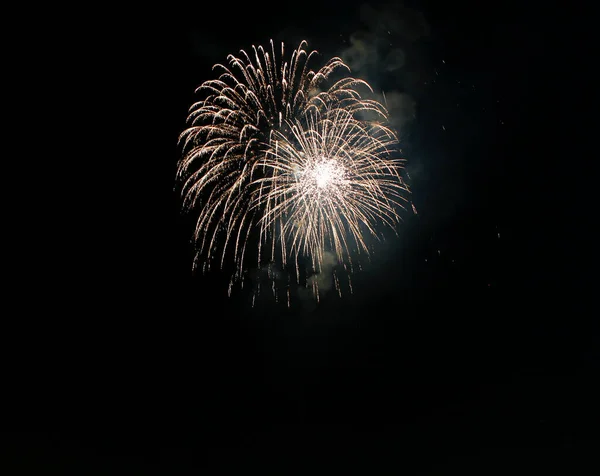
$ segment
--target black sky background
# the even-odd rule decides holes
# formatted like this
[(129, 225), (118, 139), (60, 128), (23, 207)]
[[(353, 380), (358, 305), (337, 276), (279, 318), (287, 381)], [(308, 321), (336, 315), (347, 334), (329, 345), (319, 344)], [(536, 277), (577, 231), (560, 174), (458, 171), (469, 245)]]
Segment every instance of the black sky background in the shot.
[(19, 303), (5, 334), (3, 426), (8, 429), (5, 447), (9, 473), (45, 474), (239, 474), (255, 470), (263, 474), (470, 474), (543, 473), (593, 474), (597, 473), (599, 337), (597, 318), (586, 298), (594, 295), (577, 226), (584, 214), (565, 184), (574, 174), (567, 158), (575, 149), (574, 112), (580, 99), (571, 67), (577, 23), (573, 12), (512, 3), (404, 2), (426, 19), (428, 33), (413, 39), (402, 33), (417, 24), (419, 16), (381, 14), (381, 24), (405, 21), (389, 39), (406, 53), (404, 66), (389, 72), (383, 45), (364, 77), (385, 90), (409, 94), (415, 101), (414, 117), (402, 132), (418, 216), (407, 215), (397, 239), (383, 243), (370, 265), (354, 277), (354, 293), (340, 298), (329, 292), (317, 307), (304, 301), (291, 309), (264, 302), (251, 309), (246, 299), (227, 296), (227, 276), (191, 274), (193, 218), (181, 215), (174, 180), (180, 134), (197, 85), (212, 77), (211, 66), (229, 54), (273, 38), (291, 47), (302, 38), (326, 56), (342, 54), (355, 32), (371, 32), (368, 41), (385, 35), (360, 12), (360, 2), (266, 5), (174, 5), (125, 10), (104, 8), (93, 33), (81, 34), (94, 14), (80, 15), (81, 26), (65, 40), (76, 52), (68, 85), (80, 114), (66, 114), (60, 122), (82, 132), (64, 139), (72, 159), (57, 188), (61, 211), (40, 225), (34, 263), (14, 279)]

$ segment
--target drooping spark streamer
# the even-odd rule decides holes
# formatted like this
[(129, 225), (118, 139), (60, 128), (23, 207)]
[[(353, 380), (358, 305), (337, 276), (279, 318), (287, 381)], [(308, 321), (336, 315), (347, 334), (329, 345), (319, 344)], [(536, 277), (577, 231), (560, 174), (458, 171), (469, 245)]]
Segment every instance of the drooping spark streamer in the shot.
[(321, 271), (325, 252), (334, 252), (338, 263), (351, 263), (351, 253), (369, 252), (364, 238), (368, 235), (377, 236), (378, 223), (393, 227), (399, 221), (398, 208), (402, 206), (408, 189), (401, 177), (402, 160), (392, 158), (398, 142), (395, 133), (386, 126), (388, 111), (377, 101), (362, 97), (361, 89), (373, 92), (366, 82), (348, 76), (329, 85), (331, 75), (349, 69), (339, 58), (333, 58), (317, 71), (310, 69), (309, 62), (318, 52), (306, 52), (305, 40), (292, 53), (290, 62), (284, 62), (284, 45), (278, 59), (272, 40), (270, 51), (254, 46), (252, 55), (241, 50), (241, 57), (228, 56), (229, 66), (214, 65), (221, 73), (217, 79), (204, 82), (196, 91), (205, 96), (190, 108), (187, 127), (179, 137), (184, 153), (178, 165), (177, 178), (182, 184), (183, 209), (198, 212), (194, 237), (197, 247), (197, 259), (204, 258), (203, 268), (208, 270), (215, 261), (222, 267), (227, 259), (235, 265), (232, 281), (243, 279), (247, 255), (253, 254), (253, 267), (266, 263), (293, 264), (300, 282), (299, 260), (308, 259), (315, 273)]

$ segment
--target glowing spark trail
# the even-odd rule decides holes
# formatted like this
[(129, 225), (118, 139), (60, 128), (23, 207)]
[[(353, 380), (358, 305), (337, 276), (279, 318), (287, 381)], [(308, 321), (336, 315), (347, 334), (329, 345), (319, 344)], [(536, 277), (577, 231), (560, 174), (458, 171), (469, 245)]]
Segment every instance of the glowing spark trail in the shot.
[[(215, 65), (219, 78), (205, 82), (196, 90), (204, 96), (190, 108), (187, 127), (179, 137), (184, 153), (178, 165), (177, 178), (180, 182), (184, 209), (198, 213), (194, 237), (197, 247), (197, 259), (204, 259), (203, 268), (208, 270), (215, 261), (224, 269), (226, 261), (234, 265), (229, 291), (234, 281), (243, 281), (250, 258), (253, 266), (259, 268), (268, 263), (270, 276), (273, 263), (294, 269), (297, 284), (301, 284), (300, 263), (310, 262), (310, 273), (322, 272), (325, 253), (334, 253), (337, 263), (352, 270), (352, 254), (369, 253), (366, 237), (379, 237), (377, 230), (380, 224), (393, 228), (400, 221), (399, 213), (409, 191), (401, 176), (403, 160), (391, 157), (397, 150), (398, 138), (387, 125), (387, 112), (384, 106), (372, 99), (363, 98), (362, 90), (372, 92), (367, 82), (344, 76), (330, 85), (330, 77), (349, 69), (339, 58), (333, 58), (317, 71), (309, 69), (309, 62), (318, 52), (306, 52), (304, 41), (292, 52), (290, 62), (284, 62), (284, 44), (278, 59), (272, 40), (270, 51), (254, 46), (251, 55), (241, 50), (240, 57), (228, 56), (229, 66)], [(273, 276), (273, 294), (277, 295)], [(289, 283), (286, 299), (289, 305)]]

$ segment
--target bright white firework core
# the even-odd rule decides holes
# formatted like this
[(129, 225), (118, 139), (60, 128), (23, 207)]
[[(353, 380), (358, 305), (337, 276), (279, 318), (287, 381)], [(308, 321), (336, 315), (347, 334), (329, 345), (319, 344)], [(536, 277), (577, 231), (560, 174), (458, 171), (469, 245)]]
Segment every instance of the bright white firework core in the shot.
[(308, 171), (309, 179), (314, 181), (318, 189), (324, 189), (334, 187), (340, 184), (344, 176), (344, 169), (336, 160), (328, 159), (317, 161)]
[(334, 172), (333, 168), (329, 162), (324, 164), (320, 164), (316, 167), (315, 174), (315, 179), (318, 187), (322, 188), (328, 185), (332, 181)]

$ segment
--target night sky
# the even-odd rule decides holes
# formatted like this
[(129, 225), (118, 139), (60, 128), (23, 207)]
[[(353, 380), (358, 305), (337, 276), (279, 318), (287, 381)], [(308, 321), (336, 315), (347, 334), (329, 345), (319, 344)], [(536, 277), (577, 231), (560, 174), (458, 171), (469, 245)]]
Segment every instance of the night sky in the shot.
[[(591, 286), (575, 227), (584, 215), (566, 184), (575, 173), (568, 158), (575, 150), (573, 103), (580, 101), (571, 66), (577, 25), (568, 12), (510, 2), (357, 2), (326, 1), (268, 4), (162, 5), (124, 12), (116, 8), (98, 12), (100, 28), (95, 29), (89, 46), (75, 33), (67, 39), (78, 49), (70, 79), (79, 112), (62, 121), (77, 131), (63, 141), (75, 159), (62, 176), (60, 217), (38, 225), (35, 262), (18, 279), (23, 295), (16, 321), (7, 333), (4, 377), (6, 444), (10, 474), (153, 474), (160, 475), (217, 474), (546, 474), (597, 474), (600, 326), (585, 299)], [(227, 297), (228, 275), (192, 273), (194, 216), (182, 215), (175, 185), (176, 164), (182, 151), (176, 145), (197, 85), (213, 77), (212, 65), (254, 44), (266, 45), (271, 38), (293, 49), (304, 38), (325, 57), (341, 56), (352, 64), (353, 74), (386, 93), (401, 137), (417, 215), (406, 214), (397, 236), (378, 246), (370, 264), (353, 276), (353, 294), (326, 293), (318, 306), (307, 299), (289, 308), (264, 299), (252, 309), (246, 296)]]

